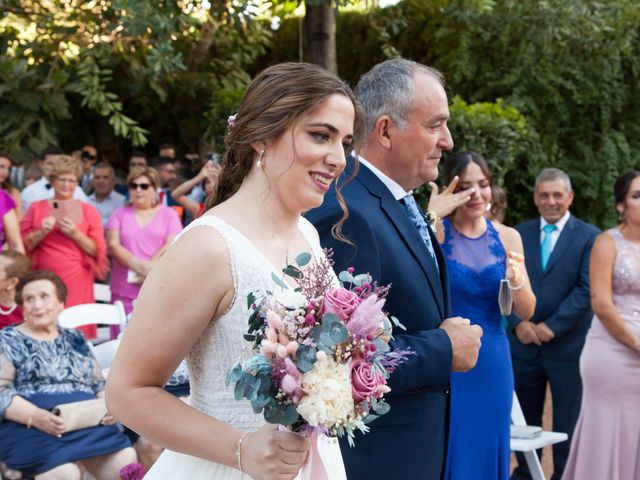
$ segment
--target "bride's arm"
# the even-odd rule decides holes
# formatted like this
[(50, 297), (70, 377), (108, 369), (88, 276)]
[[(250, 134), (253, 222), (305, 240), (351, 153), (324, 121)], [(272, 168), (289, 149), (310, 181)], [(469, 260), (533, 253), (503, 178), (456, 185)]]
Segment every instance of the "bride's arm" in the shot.
[[(150, 440), (164, 447), (237, 468), (236, 449), (243, 432), (196, 410), (165, 391), (163, 387), (171, 374), (212, 320), (229, 308), (234, 292), (228, 253), (224, 240), (212, 229), (203, 227), (190, 231), (162, 256), (143, 284), (134, 312), (108, 377), (106, 399), (109, 410), (119, 420)], [(273, 431), (273, 425), (246, 436), (242, 448), (243, 468), (255, 478), (267, 478), (266, 473), (294, 473), (305, 458), (308, 442), (296, 435)]]

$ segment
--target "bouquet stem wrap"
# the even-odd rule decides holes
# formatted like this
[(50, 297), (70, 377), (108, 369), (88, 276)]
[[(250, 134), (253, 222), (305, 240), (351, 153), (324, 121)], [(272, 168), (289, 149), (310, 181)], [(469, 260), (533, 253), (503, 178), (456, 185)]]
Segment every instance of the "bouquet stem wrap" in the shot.
[[(329, 438), (320, 433), (314, 431), (309, 434), (311, 444), (306, 461), (294, 480), (347, 480), (346, 474), (340, 452), (336, 444), (338, 440)], [(282, 431), (291, 431), (287, 428), (281, 425), (278, 427)]]

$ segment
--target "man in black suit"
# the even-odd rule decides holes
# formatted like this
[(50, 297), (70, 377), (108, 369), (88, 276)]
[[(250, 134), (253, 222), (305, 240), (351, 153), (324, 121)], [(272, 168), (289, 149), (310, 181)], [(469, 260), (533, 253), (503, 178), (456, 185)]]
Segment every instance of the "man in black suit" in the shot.
[[(460, 318), (451, 318), (446, 261), (434, 234), (412, 196), (411, 190), (437, 178), (441, 152), (452, 148), (453, 144), (447, 125), (449, 110), (441, 74), (435, 70), (405, 59), (395, 59), (378, 64), (360, 80), (355, 92), (367, 115), (367, 135), (361, 153), (359, 170), (356, 177), (342, 191), (350, 213), (342, 230), (351, 243), (335, 239), (331, 229), (343, 215), (334, 188), (327, 193), (322, 206), (306, 215), (317, 226), (323, 246), (333, 248), (336, 273), (354, 266), (357, 273), (368, 273), (381, 285), (392, 285), (384, 309), (404, 323), (406, 331), (396, 328), (390, 344), (393, 349), (410, 348), (415, 354), (395, 370), (388, 383), (392, 390), (387, 397), (392, 410), (370, 424), (371, 431), (365, 435), (357, 434), (353, 449), (341, 440), (341, 448), (349, 480), (385, 480), (389, 479), (436, 480), (440, 478), (444, 467), (448, 426), (449, 382), (451, 371), (467, 371), (475, 365), (480, 344), (481, 329)], [(355, 158), (350, 156), (345, 175), (351, 175), (355, 167)]]
[[(559, 169), (549, 168), (541, 172), (536, 181), (534, 200), (541, 216), (516, 226), (523, 240), (527, 271), (537, 300), (534, 316), (528, 321), (522, 321), (513, 314), (509, 319), (509, 332), (515, 380), (515, 389), (527, 423), (542, 426), (542, 416), (548, 382), (552, 393), (553, 409), (553, 430), (568, 433), (569, 440), (553, 446), (554, 472), (551, 480), (560, 479), (568, 456), (571, 438), (580, 409), (582, 389), (579, 367), (579, 358), (592, 317), (589, 286), (589, 262), (592, 245), (599, 232), (597, 228), (571, 215), (569, 210), (574, 197), (569, 176)], [(511, 479), (527, 479), (532, 478), (522, 455), (518, 455), (519, 464)]]

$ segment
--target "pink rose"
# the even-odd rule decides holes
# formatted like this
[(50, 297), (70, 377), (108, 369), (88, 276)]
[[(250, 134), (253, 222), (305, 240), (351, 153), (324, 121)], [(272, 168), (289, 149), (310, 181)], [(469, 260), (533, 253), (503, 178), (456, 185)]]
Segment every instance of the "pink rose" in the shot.
[(331, 313), (336, 315), (344, 322), (350, 317), (354, 310), (360, 304), (360, 299), (357, 294), (349, 290), (342, 288), (326, 291), (322, 308), (322, 314)]
[(355, 402), (360, 402), (370, 397), (374, 397), (379, 398), (387, 389), (381, 389), (380, 386), (386, 386), (386, 380), (383, 375), (373, 369), (371, 364), (363, 360), (358, 360), (351, 363), (352, 394)]

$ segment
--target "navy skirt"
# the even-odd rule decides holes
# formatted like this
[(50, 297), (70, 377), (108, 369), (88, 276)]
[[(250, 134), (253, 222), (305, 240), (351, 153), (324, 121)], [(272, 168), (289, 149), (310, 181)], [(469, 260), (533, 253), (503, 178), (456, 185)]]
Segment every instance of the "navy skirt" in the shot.
[[(101, 425), (65, 433), (61, 438), (42, 432), (35, 428), (27, 429), (24, 424), (6, 420), (0, 423), (0, 458), (6, 463), (9, 468), (19, 470), (26, 476), (33, 476), (50, 470), (60, 465), (119, 451), (132, 445), (129, 440), (116, 426), (105, 426)], [(26, 399), (41, 408), (51, 411), (56, 405), (95, 398), (95, 395), (84, 392), (75, 392), (64, 394), (36, 394)]]

